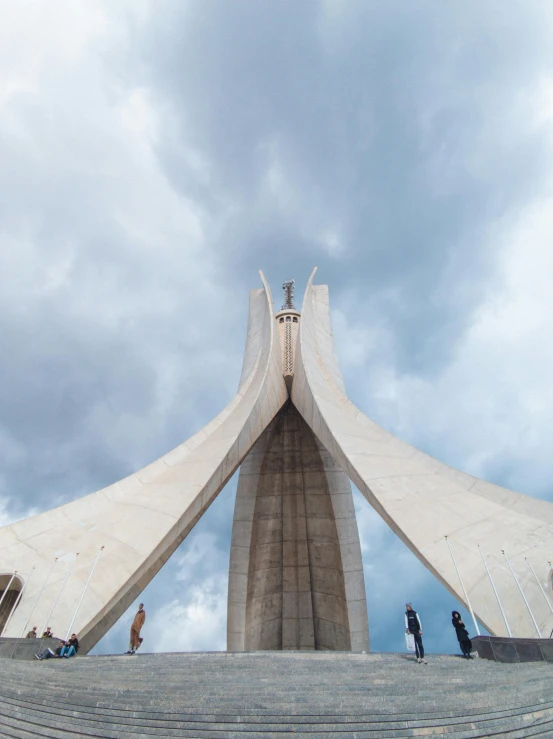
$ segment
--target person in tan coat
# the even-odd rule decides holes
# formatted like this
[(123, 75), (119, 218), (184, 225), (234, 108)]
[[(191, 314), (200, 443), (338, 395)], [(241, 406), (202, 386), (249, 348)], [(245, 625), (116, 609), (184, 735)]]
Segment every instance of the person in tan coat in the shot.
[(143, 640), (140, 636), (140, 632), (146, 618), (146, 613), (142, 603), (141, 603), (132, 623), (130, 631), (130, 645), (127, 654), (134, 654), (141, 644)]

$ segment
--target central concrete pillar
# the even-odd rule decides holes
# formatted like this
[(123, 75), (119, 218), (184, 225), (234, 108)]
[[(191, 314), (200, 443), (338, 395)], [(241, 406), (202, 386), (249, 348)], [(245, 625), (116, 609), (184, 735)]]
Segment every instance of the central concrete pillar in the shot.
[(247, 457), (241, 468), (234, 519), (229, 582), (228, 650), (328, 649), (333, 650), (368, 649), (368, 629), (364, 583), (358, 535), (349, 481), (334, 464), (292, 404), (287, 403)]

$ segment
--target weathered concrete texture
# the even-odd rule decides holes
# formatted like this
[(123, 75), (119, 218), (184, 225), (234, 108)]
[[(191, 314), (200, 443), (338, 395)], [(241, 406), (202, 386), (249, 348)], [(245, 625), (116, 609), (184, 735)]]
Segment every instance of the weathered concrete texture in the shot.
[(368, 650), (368, 628), (361, 554), (349, 481), (335, 465), (292, 405), (288, 404), (262, 436), (242, 466), (239, 481), (232, 537), (229, 588), (228, 650), (302, 649)]
[(332, 334), (327, 286), (313, 284), (313, 272), (306, 289), (295, 356), (295, 372), (291, 395), (293, 402), (315, 435), (375, 509), (435, 576), (462, 602), (467, 604), (444, 537), (447, 536), (476, 615), (494, 636), (508, 634), (478, 550), (479, 543), (486, 557), (513, 634), (518, 637), (535, 637), (537, 632), (501, 550), (505, 549), (538, 622), (541, 634), (547, 637), (553, 627), (553, 614), (528, 565), (532, 564), (542, 586), (552, 599), (550, 561), (553, 538), (553, 505), (488, 483), (449, 467), (401, 441), (369, 419), (347, 399), (339, 370)]
[[(60, 507), (0, 529), (0, 574), (17, 571), (26, 585), (24, 594), (3, 636), (19, 637), (29, 616), (40, 628), (46, 618), (57, 634), (65, 635), (100, 547), (105, 547), (72, 630), (79, 633), (82, 653), (86, 653), (109, 629), (170, 557), (236, 470), (255, 442), (288, 398), (282, 373), (280, 344), (277, 339), (270, 290), (263, 280), (264, 288), (251, 291), (248, 331), (241, 381), (237, 395), (219, 415), (193, 437), (145, 468), (102, 490)], [(56, 557), (56, 563), (38, 603), (33, 605)]]

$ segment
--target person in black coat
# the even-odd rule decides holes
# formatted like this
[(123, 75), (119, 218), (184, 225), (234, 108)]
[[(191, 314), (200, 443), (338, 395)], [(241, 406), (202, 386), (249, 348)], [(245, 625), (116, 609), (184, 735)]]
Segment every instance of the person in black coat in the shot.
[(422, 625), (420, 617), (417, 612), (413, 608), (410, 602), (406, 604), (405, 622), (406, 628), (406, 633), (414, 635), (416, 658), (418, 663), (428, 664), (424, 658), (424, 648), (422, 640)]
[(469, 635), (464, 623), (461, 618), (460, 613), (456, 611), (452, 611), (452, 624), (455, 629), (457, 637), (463, 656), (468, 659), (473, 659), (470, 653), (472, 649), (472, 643), (469, 637)]

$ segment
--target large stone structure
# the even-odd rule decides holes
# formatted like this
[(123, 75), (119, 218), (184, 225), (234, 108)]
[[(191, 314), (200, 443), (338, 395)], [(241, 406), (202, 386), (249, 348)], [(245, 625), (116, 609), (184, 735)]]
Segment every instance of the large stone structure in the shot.
[[(0, 529), (0, 600), (0, 628), (5, 636), (19, 636), (30, 621), (41, 626), (47, 619), (59, 636), (70, 627), (80, 634), (84, 652), (89, 650), (117, 620), (177, 548), (237, 468), (241, 466), (233, 526), (229, 584), (228, 648), (232, 650), (279, 649), (368, 650), (368, 624), (360, 548), (349, 480), (436, 577), (464, 604), (469, 600), (478, 618), (493, 634), (506, 635), (507, 623), (515, 636), (548, 635), (553, 627), (550, 560), (553, 553), (553, 505), (495, 486), (442, 464), (391, 435), (366, 417), (347, 399), (334, 348), (327, 287), (314, 285), (312, 273), (300, 312), (294, 309), (289, 291), (283, 310), (274, 315), (271, 294), (262, 275), (263, 288), (251, 291), (247, 341), (238, 394), (214, 420), (183, 444), (136, 473), (93, 494)], [(494, 585), (508, 623), (493, 593)]]

